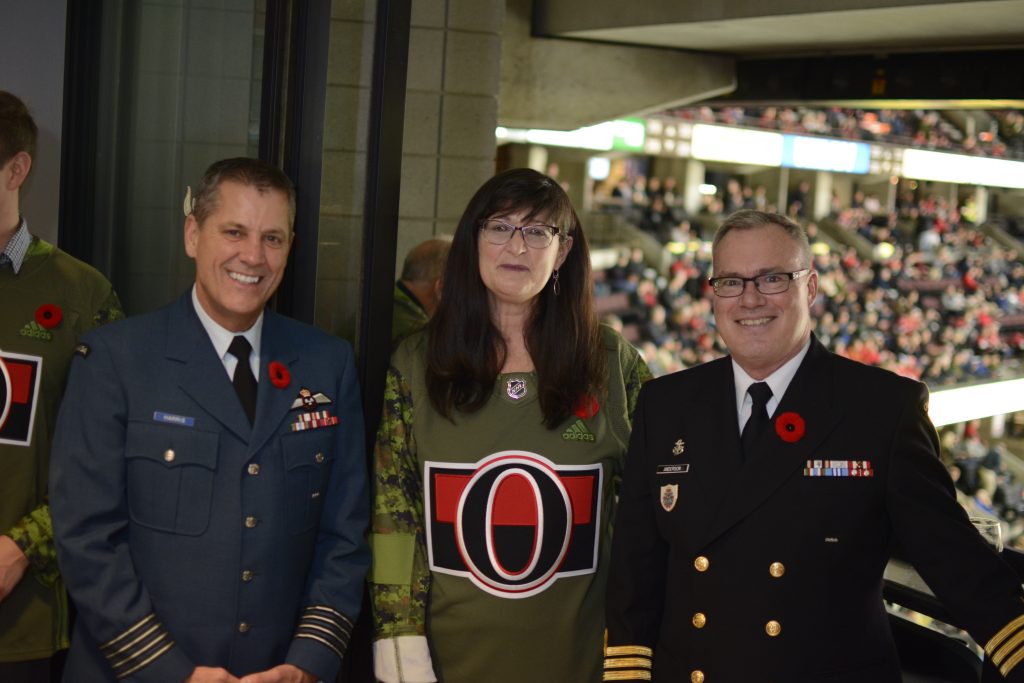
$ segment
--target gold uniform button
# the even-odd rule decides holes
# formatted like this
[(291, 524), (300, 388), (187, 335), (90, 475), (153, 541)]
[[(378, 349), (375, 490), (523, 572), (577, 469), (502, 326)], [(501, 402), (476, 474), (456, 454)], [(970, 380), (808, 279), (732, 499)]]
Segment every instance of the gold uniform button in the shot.
[(258, 520), (255, 516), (246, 516), (244, 523), (246, 528), (254, 528), (257, 524)]
[(249, 582), (253, 579), (254, 575), (252, 571), (247, 569), (243, 571), (241, 577), (243, 582)]
[(315, 461), (319, 464), (324, 462), (324, 456), (322, 452), (317, 452), (314, 457)]
[(700, 670), (695, 670), (691, 672), (690, 679), (691, 683), (704, 683), (705, 679), (704, 673)]
[(769, 571), (770, 575), (775, 578), (779, 578), (783, 576), (785, 572), (785, 566), (780, 562), (774, 562), (770, 564)]
[(694, 566), (698, 572), (704, 572), (708, 570), (710, 563), (707, 557), (703, 556), (698, 556), (694, 562)]
[(706, 623), (706, 615), (702, 613), (698, 612), (693, 615), (692, 619), (692, 623), (695, 628), (700, 629), (704, 627)]
[(771, 637), (777, 637), (781, 632), (781, 624), (775, 620), (771, 620), (766, 624), (765, 629), (766, 633)]
[(174, 449), (168, 449), (163, 453), (163, 458), (165, 462), (169, 463), (173, 462), (176, 456)]
[(239, 632), (242, 633), (247, 633), (250, 629), (250, 625), (246, 622), (241, 622), (238, 627)]
[(247, 470), (248, 474), (254, 476), (258, 475), (260, 471), (260, 465), (254, 463), (248, 465)]

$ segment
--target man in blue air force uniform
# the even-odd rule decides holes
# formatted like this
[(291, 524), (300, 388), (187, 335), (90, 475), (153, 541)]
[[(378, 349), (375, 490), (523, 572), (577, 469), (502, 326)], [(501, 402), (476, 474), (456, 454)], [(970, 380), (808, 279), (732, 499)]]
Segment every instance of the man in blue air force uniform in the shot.
[(361, 411), (351, 348), (338, 338), (263, 309), (281, 280), (293, 234), (294, 190), (287, 177), (270, 165), (252, 159), (229, 159), (210, 166), (198, 188), (194, 203), (186, 199), (185, 248), (196, 263), (196, 285), (169, 307), (86, 335), (76, 352), (52, 457), (51, 500), (60, 563), (79, 613), (64, 679), (75, 683), (113, 680), (265, 683), (334, 680), (358, 612), (369, 555), (363, 539), (368, 511)]

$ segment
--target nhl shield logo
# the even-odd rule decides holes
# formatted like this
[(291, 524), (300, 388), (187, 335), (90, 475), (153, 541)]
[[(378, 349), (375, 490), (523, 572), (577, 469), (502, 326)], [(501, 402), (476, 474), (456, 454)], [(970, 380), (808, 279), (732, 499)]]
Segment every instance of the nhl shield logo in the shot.
[(668, 484), (660, 487), (660, 499), (661, 505), (666, 512), (671, 512), (674, 508), (678, 500), (678, 484)]
[(527, 392), (527, 387), (525, 379), (521, 378), (512, 378), (506, 381), (506, 394), (512, 399), (517, 401), (525, 396)]

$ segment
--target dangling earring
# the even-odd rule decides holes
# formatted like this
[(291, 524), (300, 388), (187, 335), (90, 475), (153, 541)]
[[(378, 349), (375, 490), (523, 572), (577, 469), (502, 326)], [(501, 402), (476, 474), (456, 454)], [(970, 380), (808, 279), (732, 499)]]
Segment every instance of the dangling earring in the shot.
[(557, 269), (552, 272), (553, 292), (555, 296), (559, 295), (560, 291), (559, 280), (559, 273)]

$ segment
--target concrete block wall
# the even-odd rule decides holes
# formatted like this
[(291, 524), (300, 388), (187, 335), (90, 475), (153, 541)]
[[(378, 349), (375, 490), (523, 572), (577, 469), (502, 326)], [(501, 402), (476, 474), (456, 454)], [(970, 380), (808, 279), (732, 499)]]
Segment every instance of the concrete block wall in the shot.
[[(505, 7), (504, 0), (413, 0), (412, 7), (403, 145), (396, 273), (409, 249), (436, 234), (451, 233), (472, 193), (495, 172), (495, 133), (500, 78), (501, 38)], [(352, 340), (359, 324), (362, 277), (361, 264), (367, 142), (376, 13), (375, 0), (333, 0), (326, 111), (316, 314), (316, 325)]]
[(415, 0), (412, 7), (402, 178), (396, 271), (410, 248), (436, 234), (452, 233), (471, 195), (495, 170), (495, 128), (497, 124), (497, 100), (500, 83), (501, 36), (505, 9), (504, 0)]

